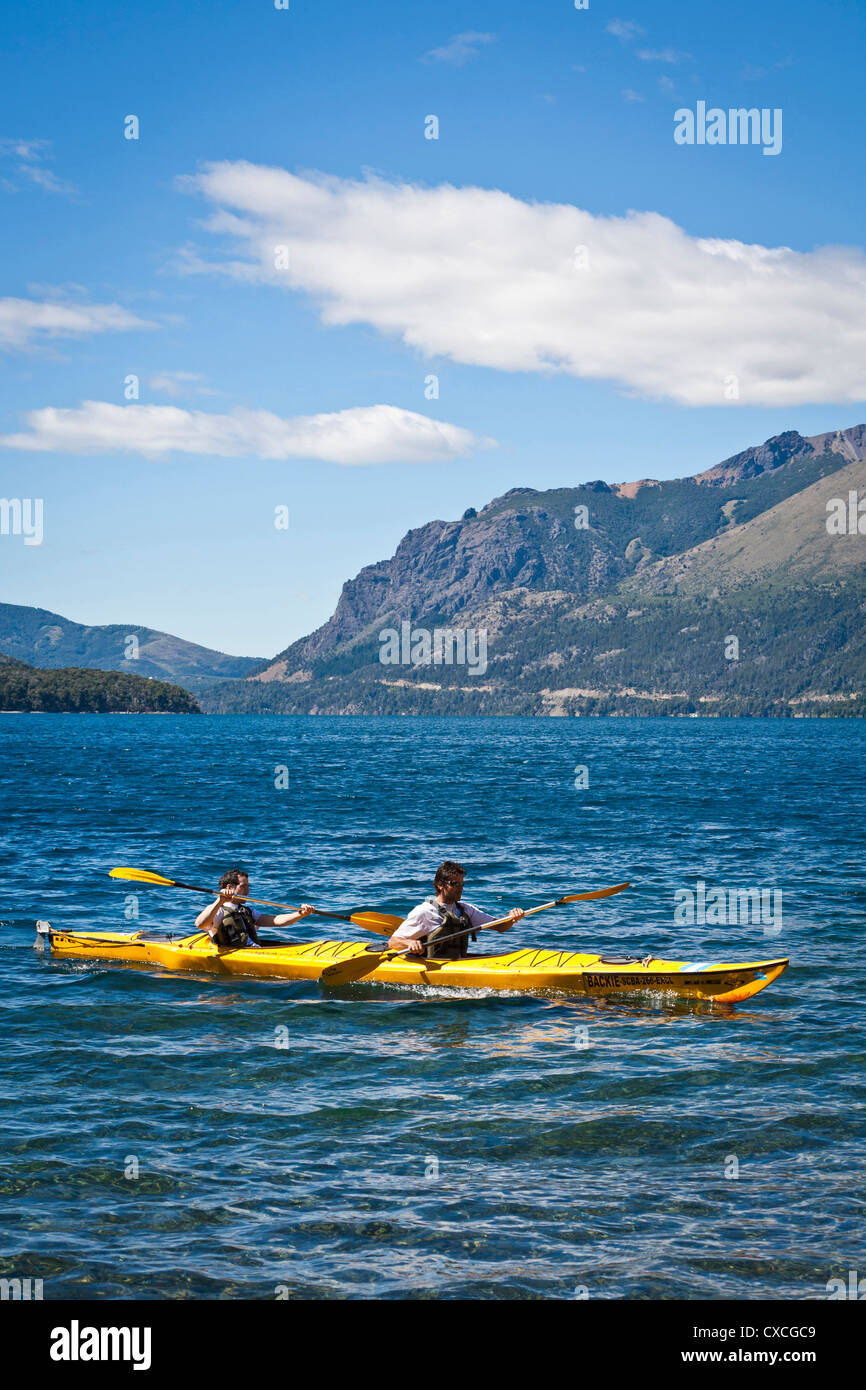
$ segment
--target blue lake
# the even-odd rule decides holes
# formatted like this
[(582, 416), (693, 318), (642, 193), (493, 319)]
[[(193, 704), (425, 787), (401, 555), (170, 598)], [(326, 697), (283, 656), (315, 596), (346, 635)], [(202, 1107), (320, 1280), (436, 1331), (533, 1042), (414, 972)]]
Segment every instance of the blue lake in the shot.
[[(864, 786), (866, 722), (857, 720), (425, 719), (0, 715), (2, 803), (0, 1276), (42, 1278), (47, 1298), (576, 1298), (825, 1298), (828, 1280), (866, 1267), (864, 1244)], [(433, 868), (446, 856), (466, 864), (466, 899), (494, 912), (632, 878), (634, 888), (611, 901), (563, 908), (520, 924), (505, 941), (703, 960), (791, 956), (791, 968), (770, 988), (742, 1006), (410, 990), (364, 983), (329, 993), (313, 983), (206, 980), (96, 962), (55, 961), (32, 950), (37, 917), (60, 927), (189, 929), (206, 898), (109, 880), (108, 868), (128, 863), (207, 885), (238, 861), (250, 870), (253, 894), (342, 911), (364, 905), (404, 911), (429, 894)], [(784, 911), (778, 935), (757, 924), (678, 925), (674, 894), (697, 885), (780, 889)], [(314, 918), (293, 935), (347, 937), (354, 929)]]

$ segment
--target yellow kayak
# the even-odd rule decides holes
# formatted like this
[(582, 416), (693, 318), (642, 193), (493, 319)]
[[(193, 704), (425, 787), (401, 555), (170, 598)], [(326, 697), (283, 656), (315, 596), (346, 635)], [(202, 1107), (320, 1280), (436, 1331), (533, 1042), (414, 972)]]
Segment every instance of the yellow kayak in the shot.
[(177, 942), (136, 933), (61, 932), (39, 922), (40, 937), (57, 957), (109, 960), (159, 966), (165, 970), (295, 980), (317, 980), (325, 967), (371, 955), (371, 968), (358, 978), (400, 985), (432, 985), (459, 989), (478, 988), (508, 991), (550, 990), (593, 995), (629, 993), (662, 993), (693, 999), (735, 1003), (750, 998), (778, 978), (790, 962), (786, 958), (738, 963), (686, 962), (648, 957), (641, 959), (534, 947), (493, 955), (474, 955), (460, 960), (395, 958), (375, 965), (370, 948), (359, 942), (329, 940), (236, 949), (216, 947), (199, 933)]

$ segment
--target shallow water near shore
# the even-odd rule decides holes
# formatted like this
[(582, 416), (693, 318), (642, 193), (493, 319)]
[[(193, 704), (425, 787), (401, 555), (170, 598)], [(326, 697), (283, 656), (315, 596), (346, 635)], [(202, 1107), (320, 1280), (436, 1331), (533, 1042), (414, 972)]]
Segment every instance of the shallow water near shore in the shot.
[[(42, 1278), (45, 1298), (827, 1298), (827, 1281), (865, 1270), (863, 1018), (866, 897), (863, 840), (866, 722), (857, 720), (432, 719), (1, 715), (4, 897), (0, 913), (0, 1118), (0, 1277)], [(791, 957), (790, 969), (770, 988), (736, 1009), (652, 998), (610, 1000), (384, 987), (368, 983), (327, 991), (310, 982), (208, 980), (98, 962), (58, 961), (32, 951), (37, 917), (63, 928), (188, 930), (205, 897), (108, 879), (108, 868), (127, 863), (207, 885), (237, 861), (250, 870), (254, 895), (344, 911), (366, 905), (404, 911), (429, 893), (432, 869), (446, 856), (467, 865), (466, 899), (494, 912), (632, 878), (634, 888), (616, 898), (542, 914), (478, 949), (536, 944), (707, 961)], [(677, 925), (674, 894), (703, 880), (709, 887), (781, 889), (782, 931), (751, 923)], [(351, 926), (313, 918), (309, 936), (347, 938)]]

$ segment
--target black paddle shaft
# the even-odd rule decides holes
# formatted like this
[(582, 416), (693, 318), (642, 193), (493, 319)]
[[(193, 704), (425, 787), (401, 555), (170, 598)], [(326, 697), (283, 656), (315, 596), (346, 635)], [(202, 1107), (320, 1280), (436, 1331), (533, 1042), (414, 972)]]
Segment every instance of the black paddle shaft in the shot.
[[(573, 900), (567, 896), (562, 898), (532, 909), (527, 910), (523, 915), (527, 916), (549, 907), (557, 906)], [(468, 934), (466, 930), (436, 940), (434, 945), (445, 944)], [(390, 959), (396, 956), (413, 954), (407, 950), (381, 954), (383, 959)], [(482, 931), (493, 926), (492, 922), (483, 924), (467, 930)], [(500, 926), (503, 920), (509, 919), (500, 919)], [(515, 920), (522, 920), (521, 917)]]
[[(222, 891), (190, 884), (177, 880), (172, 880), (166, 886), (173, 886), (211, 896), (219, 896)], [(284, 909), (286, 911), (298, 911), (287, 904), (281, 904), (258, 899), (249, 895), (234, 894), (233, 900), (243, 902), (247, 901)], [(338, 914), (317, 910), (315, 915), (341, 921), (352, 922), (352, 917), (344, 914)]]
[[(434, 947), (452, 941), (456, 940), (467, 935), (467, 930), (441, 938), (437, 938), (433, 943)], [(401, 951), (382, 952), (382, 959), (390, 959), (396, 956), (413, 954), (409, 949)], [(488, 924), (469, 929), (477, 932), (485, 929)]]

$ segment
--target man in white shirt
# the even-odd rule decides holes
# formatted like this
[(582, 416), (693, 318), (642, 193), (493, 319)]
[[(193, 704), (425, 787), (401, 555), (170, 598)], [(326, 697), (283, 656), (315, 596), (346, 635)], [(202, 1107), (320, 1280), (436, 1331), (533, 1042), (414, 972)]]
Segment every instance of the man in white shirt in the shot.
[(285, 913), (273, 916), (259, 912), (251, 904), (235, 899), (249, 896), (249, 878), (243, 870), (233, 869), (223, 874), (219, 882), (219, 897), (199, 914), (195, 922), (196, 929), (206, 930), (216, 945), (235, 948), (260, 946), (257, 933), (257, 927), (287, 926), (314, 912), (313, 906), (304, 903), (297, 913)]
[[(437, 868), (434, 880), (436, 894), (414, 908), (389, 940), (389, 947), (398, 950), (408, 950), (412, 955), (431, 956), (437, 959), (457, 959), (467, 956), (470, 938), (476, 939), (472, 930), (498, 919), (461, 899), (465, 875), (464, 866), (453, 861), (446, 861)], [(503, 932), (525, 915), (524, 910), (515, 908), (508, 915), (508, 923), (493, 929)], [(445, 937), (456, 937), (437, 949), (436, 940)]]

